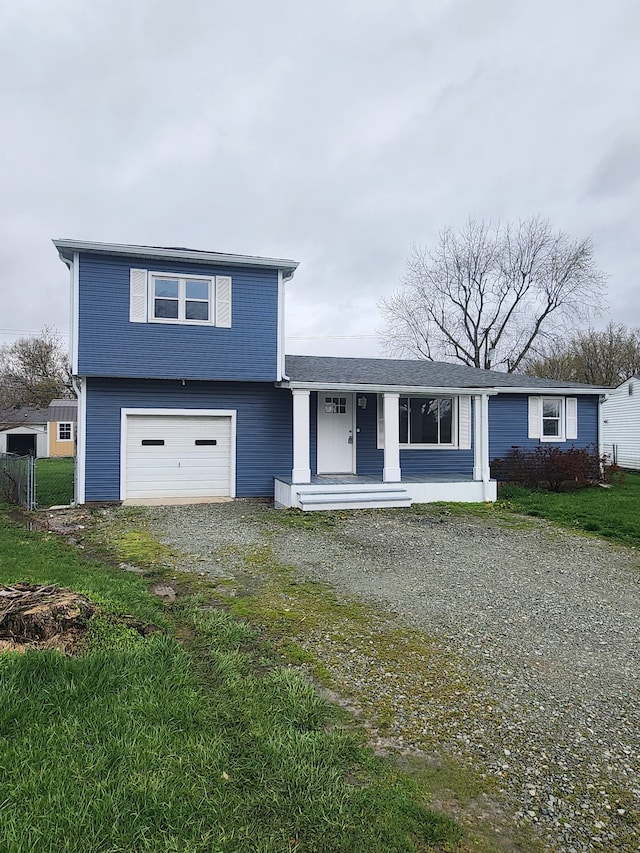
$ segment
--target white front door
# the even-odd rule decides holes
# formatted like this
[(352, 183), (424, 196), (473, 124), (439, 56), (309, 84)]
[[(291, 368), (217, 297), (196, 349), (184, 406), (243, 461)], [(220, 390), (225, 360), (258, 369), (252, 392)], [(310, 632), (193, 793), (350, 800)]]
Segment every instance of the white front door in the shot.
[(354, 474), (354, 439), (353, 394), (319, 393), (318, 398), (317, 445), (317, 466), (318, 474)]

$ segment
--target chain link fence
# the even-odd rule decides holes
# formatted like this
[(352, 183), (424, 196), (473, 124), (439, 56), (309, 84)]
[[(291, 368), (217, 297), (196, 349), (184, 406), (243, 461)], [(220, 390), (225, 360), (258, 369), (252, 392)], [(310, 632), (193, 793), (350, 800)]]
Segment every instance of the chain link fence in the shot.
[(35, 505), (35, 475), (36, 461), (34, 457), (29, 455), (24, 456), (8, 453), (0, 453), (0, 497), (6, 502), (20, 505), (27, 509), (33, 509)]
[(31, 455), (19, 455), (7, 453), (0, 453), (0, 499), (8, 503), (16, 504), (30, 510), (70, 505), (74, 499), (75, 458), (35, 458)]

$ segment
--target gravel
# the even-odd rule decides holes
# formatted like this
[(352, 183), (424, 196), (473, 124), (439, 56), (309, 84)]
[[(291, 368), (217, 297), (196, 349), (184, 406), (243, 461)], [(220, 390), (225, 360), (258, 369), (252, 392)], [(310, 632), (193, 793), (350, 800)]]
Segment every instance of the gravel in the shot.
[[(394, 615), (402, 624), (425, 631), (466, 662), (478, 681), (475, 705), (493, 713), (459, 714), (451, 731), (442, 734), (442, 751), (472, 763), (495, 780), (515, 823), (534, 826), (546, 849), (579, 853), (590, 850), (640, 852), (640, 554), (635, 550), (565, 532), (539, 521), (518, 521), (510, 528), (490, 520), (433, 513), (366, 511), (340, 514), (334, 526), (307, 530), (281, 524), (267, 505), (252, 500), (225, 504), (148, 509), (150, 523), (165, 541), (198, 561), (196, 569), (216, 577), (242, 572), (243, 554), (269, 541), (278, 560), (294, 567), (301, 577), (328, 582), (344, 594), (355, 595)], [(405, 745), (422, 746), (400, 705), (393, 728)]]

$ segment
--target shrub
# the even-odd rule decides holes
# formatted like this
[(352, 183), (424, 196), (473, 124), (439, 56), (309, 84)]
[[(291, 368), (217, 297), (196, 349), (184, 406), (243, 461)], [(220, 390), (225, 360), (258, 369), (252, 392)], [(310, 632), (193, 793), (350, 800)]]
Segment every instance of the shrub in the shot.
[(583, 488), (619, 477), (619, 469), (614, 465), (609, 464), (607, 457), (599, 455), (597, 448), (593, 445), (583, 448), (571, 447), (565, 450), (549, 443), (530, 450), (519, 447), (513, 447), (506, 457), (491, 460), (491, 471), (494, 478), (501, 481), (515, 483), (531, 488), (544, 488), (554, 492)]

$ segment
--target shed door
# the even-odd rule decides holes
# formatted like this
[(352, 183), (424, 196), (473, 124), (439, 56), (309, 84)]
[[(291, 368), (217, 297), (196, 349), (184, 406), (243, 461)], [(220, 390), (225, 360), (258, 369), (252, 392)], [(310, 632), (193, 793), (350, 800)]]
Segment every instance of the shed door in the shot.
[(163, 498), (187, 498), (225, 496), (231, 495), (231, 417), (219, 416), (137, 414), (127, 416), (125, 482), (124, 497), (128, 499)]

